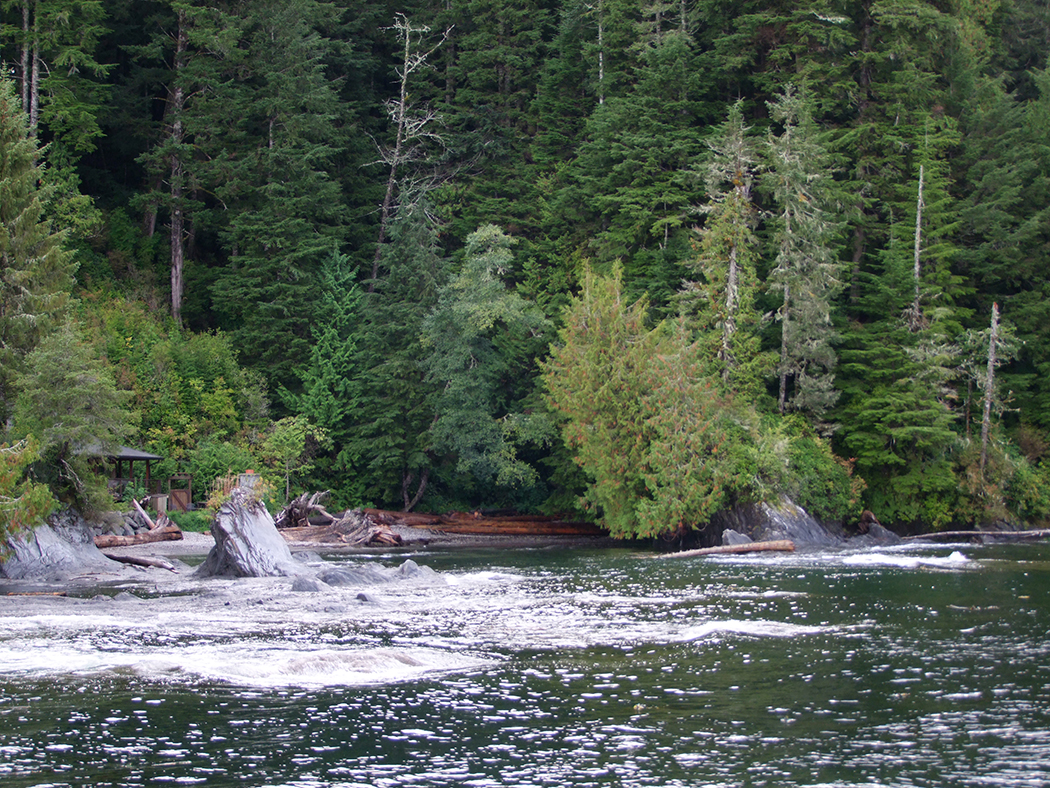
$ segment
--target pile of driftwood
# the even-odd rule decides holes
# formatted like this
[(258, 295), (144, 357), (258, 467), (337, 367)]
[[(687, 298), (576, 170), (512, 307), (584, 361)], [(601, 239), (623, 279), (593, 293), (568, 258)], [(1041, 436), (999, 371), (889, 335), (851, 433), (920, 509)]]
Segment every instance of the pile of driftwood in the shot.
[(275, 522), (289, 540), (326, 543), (397, 545), (402, 541), (394, 528), (417, 528), (453, 534), (509, 536), (604, 536), (606, 532), (592, 523), (572, 521), (557, 517), (509, 513), (455, 512), (444, 514), (422, 514), (373, 509), (352, 510), (337, 517), (327, 511), (323, 504), (329, 495), (326, 491), (300, 495), (276, 516)]
[(394, 525), (424, 528), (449, 533), (480, 535), (515, 536), (604, 536), (608, 533), (593, 523), (566, 520), (555, 516), (517, 514), (489, 514), (482, 512), (453, 512), (445, 514), (422, 514), (367, 509), (363, 511), (378, 522)]
[(110, 548), (146, 544), (164, 541), (177, 541), (183, 539), (183, 534), (178, 525), (171, 520), (163, 513), (154, 522), (138, 502), (133, 500), (132, 504), (139, 516), (148, 527), (148, 531), (130, 535), (99, 534), (94, 537), (94, 544), (100, 548)]
[(328, 490), (311, 494), (305, 493), (289, 503), (275, 518), (275, 524), (288, 541), (324, 544), (339, 544), (355, 546), (371, 544), (393, 546), (400, 545), (403, 539), (386, 524), (377, 521), (361, 510), (348, 511), (337, 517), (328, 512), (322, 502), (328, 498)]

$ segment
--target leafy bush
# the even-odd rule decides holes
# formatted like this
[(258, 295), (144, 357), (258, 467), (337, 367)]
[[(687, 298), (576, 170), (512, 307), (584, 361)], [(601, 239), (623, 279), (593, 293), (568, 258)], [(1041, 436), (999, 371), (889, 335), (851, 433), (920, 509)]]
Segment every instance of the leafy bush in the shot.
[(204, 533), (210, 532), (210, 528), (213, 516), (210, 512), (199, 510), (186, 512), (176, 511), (168, 511), (169, 518), (175, 522), (181, 530), (189, 532)]

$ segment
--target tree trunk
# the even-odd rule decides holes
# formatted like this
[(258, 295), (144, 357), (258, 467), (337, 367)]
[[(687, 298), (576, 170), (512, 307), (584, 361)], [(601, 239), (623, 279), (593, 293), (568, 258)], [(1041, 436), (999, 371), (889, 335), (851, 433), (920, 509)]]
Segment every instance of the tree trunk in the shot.
[(30, 10), (28, 0), (26, 1), (22, 8), (23, 38), (20, 55), (22, 109), (27, 115), (29, 111), (30, 81), (29, 70), (30, 48)]
[(991, 420), (991, 414), (994, 391), (997, 346), (999, 339), (999, 313), (997, 304), (993, 302), (992, 309), (987, 366), (984, 387), (984, 404), (982, 421), (981, 438), (980, 471), (983, 479), (986, 464)]
[(921, 270), (922, 214), (924, 206), (923, 196), (924, 178), (924, 165), (920, 165), (917, 200), (916, 207), (916, 215), (913, 268), (914, 284), (914, 295), (910, 319), (911, 330), (916, 330), (921, 324)]
[(418, 503), (425, 491), (428, 482), (429, 474), (429, 469), (425, 469), (422, 473), (415, 494), (409, 499), (409, 489), (414, 479), (414, 473), (410, 472), (403, 477), (402, 494), (405, 507), (403, 512), (410, 512)]
[(171, 101), (172, 120), (171, 127), (171, 141), (172, 145), (170, 187), (171, 207), (170, 245), (171, 253), (171, 299), (172, 315), (177, 326), (182, 327), (181, 312), (184, 286), (183, 275), (185, 252), (183, 201), (183, 168), (181, 148), (184, 136), (183, 119), (185, 96), (181, 81), (181, 71), (185, 68), (186, 52), (188, 44), (185, 12), (180, 11), (178, 17), (177, 45), (174, 61), (174, 74)]
[(790, 285), (784, 284), (784, 304), (782, 308), (781, 327), (782, 332), (781, 353), (781, 367), (779, 377), (779, 391), (778, 404), (780, 415), (785, 414), (786, 406), (788, 368), (788, 345), (789, 341), (788, 334), (790, 319)]
[(726, 545), (671, 553), (661, 556), (665, 558), (676, 558), (723, 554), (743, 554), (761, 552), (795, 552), (795, 544), (789, 540), (774, 540), (776, 541), (755, 542), (737, 545)]
[(31, 136), (35, 137), (37, 132), (39, 113), (39, 96), (40, 60), (37, 21), (34, 16), (33, 23), (33, 38), (31, 72), (31, 81), (29, 93), (29, 131)]

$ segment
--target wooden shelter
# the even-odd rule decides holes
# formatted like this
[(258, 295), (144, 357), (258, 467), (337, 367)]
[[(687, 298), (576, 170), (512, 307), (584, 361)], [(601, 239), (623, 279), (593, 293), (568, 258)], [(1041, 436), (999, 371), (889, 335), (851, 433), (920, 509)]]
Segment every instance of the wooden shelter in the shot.
[[(164, 459), (163, 457), (133, 448), (121, 446), (117, 452), (107, 455), (106, 459), (114, 465), (110, 485), (121, 490), (135, 478), (134, 470), (136, 462), (145, 464), (145, 488), (148, 493), (154, 492), (151, 476), (151, 463)], [(127, 476), (124, 475), (125, 462), (127, 465)]]

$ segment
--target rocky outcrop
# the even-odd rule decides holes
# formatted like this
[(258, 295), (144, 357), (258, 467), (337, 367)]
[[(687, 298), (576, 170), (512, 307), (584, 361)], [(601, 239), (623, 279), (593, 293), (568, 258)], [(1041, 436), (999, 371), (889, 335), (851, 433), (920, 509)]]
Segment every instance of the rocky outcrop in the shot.
[(45, 581), (61, 581), (78, 574), (101, 571), (112, 571), (119, 566), (100, 552), (94, 544), (92, 527), (75, 510), (67, 509), (49, 516), (46, 523), (24, 532), (9, 539), (0, 566), (0, 577), (11, 579), (31, 579)]
[(783, 497), (776, 501), (740, 504), (732, 508), (718, 513), (712, 518), (711, 531), (720, 536), (722, 544), (735, 545), (748, 541), (759, 542), (789, 540), (798, 547), (881, 546), (898, 543), (900, 538), (874, 521), (870, 523), (866, 534), (849, 539), (841, 527), (823, 524), (788, 498)]
[(195, 574), (199, 577), (237, 577), (298, 576), (312, 573), (307, 567), (294, 559), (286, 541), (277, 529), (271, 516), (264, 505), (248, 490), (238, 487), (220, 508), (210, 528), (216, 543)]

